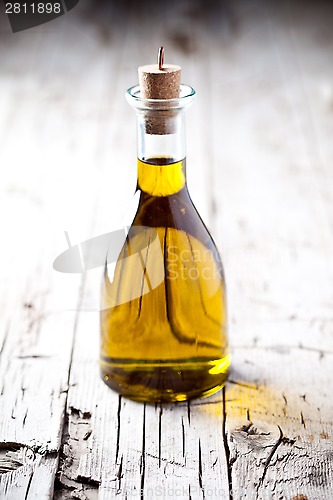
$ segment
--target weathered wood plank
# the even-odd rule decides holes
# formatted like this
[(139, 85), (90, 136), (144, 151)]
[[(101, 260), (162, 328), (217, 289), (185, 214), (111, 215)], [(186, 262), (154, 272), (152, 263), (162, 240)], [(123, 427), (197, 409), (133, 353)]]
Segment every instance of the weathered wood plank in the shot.
[[(290, 49), (283, 46), (284, 30), (259, 3), (246, 19), (241, 36), (230, 29), (227, 38), (216, 38), (216, 31), (200, 33), (207, 44), (197, 56), (201, 65), (205, 60), (205, 82), (201, 82), (197, 65), (192, 70), (203, 93), (202, 121), (213, 124), (197, 151), (210, 152), (206, 175), (215, 187), (210, 221), (221, 232), (220, 240), (224, 249), (229, 287), (231, 318), (231, 337), (235, 352), (231, 382), (222, 401), (222, 395), (189, 405), (189, 409), (183, 405), (153, 408), (122, 400), (118, 407), (114, 395), (105, 392), (105, 397), (114, 401), (110, 417), (111, 429), (96, 427), (97, 447), (92, 449), (92, 458), (101, 448), (110, 461), (103, 469), (82, 468), (85, 478), (97, 478), (101, 499), (117, 493), (124, 498), (132, 492), (153, 498), (157, 491), (166, 494), (180, 489), (193, 498), (200, 498), (217, 485), (222, 498), (232, 494), (234, 498), (290, 498), (299, 494), (311, 498), (326, 498), (331, 478), (331, 459), (329, 453), (332, 432), (331, 411), (325, 392), (320, 391), (331, 371), (330, 307), (327, 294), (331, 237), (328, 225), (321, 222), (321, 198), (311, 184), (318, 175), (307, 170), (308, 150), (299, 155), (303, 135), (297, 136), (301, 101), (295, 98), (300, 82), (284, 83), (289, 70), (276, 64), (282, 58), (274, 52), (280, 46), (284, 56)], [(288, 102), (294, 117), (292, 133), (281, 128), (281, 113), (288, 113)], [(313, 293), (307, 283), (315, 284), (319, 271), (322, 285), (316, 296), (315, 310), (309, 308)], [(232, 13), (234, 26), (239, 26), (237, 9), (243, 24), (241, 3)], [(249, 55), (261, 47), (261, 57), (254, 66)], [(70, 390), (70, 399), (79, 390), (83, 394), (87, 383)], [(290, 157), (301, 165), (289, 171)], [(267, 73), (277, 83), (265, 82)], [(311, 193), (311, 211), (305, 210)], [(238, 142), (242, 142), (243, 154), (239, 155)], [(192, 168), (201, 164), (198, 157)], [(79, 357), (73, 364), (80, 366)], [(316, 241), (311, 237), (315, 229)]]
[[(5, 464), (13, 446), (26, 446), (36, 456), (32, 465), (26, 468), (24, 463), (10, 473), (0, 475), (1, 498), (51, 498), (63, 432), (69, 373), (77, 310), (80, 306), (80, 292), (82, 276), (66, 276), (55, 273), (52, 269), (53, 259), (67, 247), (63, 231), (68, 230), (72, 245), (89, 235), (94, 212), (95, 192), (99, 177), (95, 167), (96, 159), (106, 163), (99, 132), (109, 117), (103, 114), (101, 103), (94, 109), (96, 95), (109, 90), (103, 80), (81, 78), (80, 62), (76, 59), (75, 28), (66, 17), (52, 29), (41, 28), (16, 35), (1, 31), (1, 41), (7, 44), (1, 55), (1, 89), (7, 105), (1, 115), (0, 127), (3, 144), (1, 150), (2, 180), (1, 213), (9, 215), (2, 218), (3, 243), (0, 268), (2, 280), (0, 286), (0, 302), (3, 307), (0, 337), (0, 377), (1, 383), (0, 408), (0, 441)], [(105, 52), (95, 62), (98, 74), (102, 74), (106, 56)], [(101, 44), (92, 35), (90, 47), (94, 53)], [(64, 70), (70, 60), (71, 74), (64, 78)], [(91, 53), (86, 52), (86, 64), (91, 67)], [(90, 99), (91, 115), (86, 109)], [(65, 61), (62, 56), (65, 52), (69, 58)], [(111, 64), (118, 65), (114, 57)]]
[[(109, 498), (117, 494), (129, 497), (142, 494), (149, 498), (166, 495), (167, 491), (181, 492), (181, 496), (191, 494), (191, 498), (201, 498), (204, 491), (217, 491), (226, 496), (228, 489), (227, 470), (225, 459), (222, 431), (223, 408), (222, 393), (206, 401), (175, 405), (142, 405), (119, 397), (107, 388), (99, 378), (97, 367), (98, 343), (96, 335), (91, 335), (98, 330), (98, 317), (93, 313), (82, 313), (78, 327), (73, 358), (68, 404), (68, 435), (65, 433), (64, 457), (59, 478), (60, 484), (64, 489), (74, 488), (78, 492), (83, 488), (82, 483), (99, 486), (99, 498)], [(84, 490), (88, 498), (94, 498), (96, 491), (90, 494)]]
[[(233, 490), (237, 499), (247, 491), (250, 498), (290, 498), (302, 493), (310, 498), (327, 498), (329, 485), (332, 481), (332, 458), (331, 454), (333, 425), (331, 420), (332, 410), (331, 404), (327, 404), (327, 395), (325, 389), (320, 391), (319, 387), (325, 387), (325, 382), (332, 374), (332, 360), (327, 357), (326, 361), (318, 363), (318, 353), (303, 350), (277, 351), (267, 350), (263, 356), (258, 347), (251, 347), (234, 355), (234, 367), (239, 369), (238, 377), (227, 392), (226, 408), (228, 417), (227, 427)], [(310, 369), (301, 371), (301, 367), (316, 366), (315, 372)]]
[[(310, 24), (315, 9), (308, 4), (301, 15), (269, 5), (257, 4), (247, 15), (246, 23), (236, 14), (236, 25), (243, 27), (239, 36), (227, 47), (217, 43), (209, 44), (210, 67), (213, 75), (214, 124), (219, 121), (219, 130), (214, 129), (215, 178), (222, 180), (215, 184), (215, 198), (221, 231), (220, 237), (225, 253), (231, 315), (231, 338), (234, 354), (231, 378), (233, 382), (226, 392), (227, 438), (231, 488), (234, 498), (328, 498), (332, 480), (332, 406), (326, 390), (326, 382), (332, 375), (332, 338), (327, 332), (331, 330), (331, 279), (333, 270), (331, 262), (332, 234), (330, 223), (332, 201), (322, 194), (329, 175), (327, 167), (332, 154), (327, 151), (329, 128), (323, 126), (330, 109), (324, 108), (307, 94), (306, 88), (320, 87), (318, 43), (309, 37), (305, 43), (303, 29)], [(333, 77), (328, 62), (332, 37), (327, 37), (325, 50), (320, 62), (322, 75)], [(313, 114), (321, 131), (321, 141), (316, 138), (309, 111), (314, 100), (317, 104)], [(324, 12), (317, 19), (316, 30), (325, 30), (328, 22)], [(224, 143), (219, 140), (221, 134), (229, 139)], [(236, 146), (238, 142), (242, 144), (242, 156)], [(326, 157), (318, 153), (326, 150)], [(231, 64), (237, 58), (238, 65)]]
[[(56, 453), (47, 457), (37, 453), (36, 454), (29, 448), (22, 447), (16, 451), (8, 453), (6, 458), (10, 472), (5, 473), (1, 476), (0, 489), (0, 497), (4, 499), (17, 500), (28, 499), (26, 500), (39, 499), (47, 500), (53, 497), (55, 471), (58, 465), (58, 457)], [(0, 463), (3, 464), (4, 457), (1, 453)]]
[[(80, 2), (76, 12), (45, 29), (36, 29), (34, 36), (18, 35), (11, 46), (8, 33), (3, 35), (8, 49), (2, 53), (2, 89), (9, 98), (1, 127), (6, 141), (1, 153), (8, 168), (2, 212), (13, 214), (3, 225), (10, 244), (4, 256), (1, 275), (6, 277), (0, 293), (0, 304), (5, 312), (0, 333), (2, 400), (5, 404), (0, 425), (0, 441), (4, 443), (6, 462), (11, 441), (35, 450), (35, 461), (0, 477), (0, 494), (6, 498), (51, 498), (62, 434), (62, 455), (55, 499), (134, 497), (156, 498), (157, 494), (196, 498), (292, 498), (298, 496), (327, 500), (332, 482), (332, 409), (326, 383), (332, 376), (332, 244), (331, 145), (332, 88), (330, 6), (319, 11), (312, 3), (279, 6), (238, 1), (232, 4), (200, 2), (169, 2), (162, 11), (152, 2), (144, 2), (140, 12), (130, 1), (106, 7)], [(76, 308), (81, 281), (50, 273), (52, 259), (64, 249), (61, 232), (68, 229), (72, 243), (112, 229), (125, 209), (135, 185), (135, 139), (134, 116), (123, 100), (123, 91), (136, 81), (136, 65), (151, 59), (162, 40), (170, 57), (184, 66), (184, 80), (198, 89), (198, 99), (188, 122), (189, 184), (197, 206), (223, 250), (228, 283), (233, 366), (228, 390), (213, 397), (186, 405), (146, 406), (119, 398), (98, 379), (98, 271), (86, 274), (80, 314), (59, 311)], [(22, 165), (20, 151), (13, 147), (21, 130), (26, 132), (20, 143), (33, 165)], [(26, 70), (30, 60), (40, 79)], [(72, 359), (71, 350), (75, 323), (77, 328)], [(27, 118), (32, 116), (34, 125), (27, 131)], [(76, 34), (85, 32), (85, 39), (77, 42)], [(65, 423), (64, 416), (68, 385), (69, 389)], [(40, 252), (41, 233), (46, 242)], [(45, 449), (56, 453), (39, 456)], [(22, 240), (26, 248), (22, 262)]]

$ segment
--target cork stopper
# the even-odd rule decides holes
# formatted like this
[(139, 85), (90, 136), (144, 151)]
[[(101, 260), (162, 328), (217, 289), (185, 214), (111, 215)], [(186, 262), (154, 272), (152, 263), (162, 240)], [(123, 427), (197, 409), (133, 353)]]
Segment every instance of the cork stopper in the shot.
[[(179, 98), (181, 79), (181, 67), (176, 65), (164, 64), (164, 49), (162, 46), (158, 52), (158, 59), (157, 64), (146, 65), (138, 67), (139, 80), (140, 88), (142, 97), (148, 99), (157, 99), (161, 100)], [(172, 113), (168, 111), (160, 110), (152, 115), (147, 119), (146, 128), (147, 133), (160, 135), (173, 133)]]
[(151, 99), (171, 99), (179, 97), (181, 78), (181, 67), (176, 65), (164, 64), (164, 48), (160, 47), (158, 54), (158, 59), (157, 64), (146, 65), (138, 67), (139, 78), (139, 82), (143, 99), (144, 98)]

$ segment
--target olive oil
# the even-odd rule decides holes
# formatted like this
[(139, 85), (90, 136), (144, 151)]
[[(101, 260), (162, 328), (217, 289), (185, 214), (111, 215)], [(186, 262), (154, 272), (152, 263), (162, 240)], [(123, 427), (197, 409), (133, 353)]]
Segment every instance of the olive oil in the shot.
[(212, 238), (196, 210), (187, 190), (185, 171), (185, 159), (178, 160), (165, 156), (157, 156), (138, 160), (138, 180), (137, 189), (140, 193), (139, 205), (113, 273), (112, 278), (106, 266), (102, 288), (101, 319), (101, 370), (104, 381), (114, 390), (125, 396), (139, 401), (158, 402), (180, 401), (213, 393), (225, 384), (230, 360), (227, 344), (227, 319), (225, 285), (221, 259)]

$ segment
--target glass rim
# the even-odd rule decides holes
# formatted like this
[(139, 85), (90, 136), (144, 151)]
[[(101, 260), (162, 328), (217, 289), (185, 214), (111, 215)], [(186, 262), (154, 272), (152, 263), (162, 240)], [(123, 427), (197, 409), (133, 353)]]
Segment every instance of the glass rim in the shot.
[(130, 105), (137, 109), (148, 110), (157, 110), (178, 109), (182, 109), (188, 106), (193, 102), (196, 92), (191, 86), (184, 84), (180, 84), (180, 96), (176, 98), (168, 99), (155, 99), (145, 98), (141, 97), (141, 92), (140, 85), (137, 84), (131, 87), (126, 91), (125, 96)]

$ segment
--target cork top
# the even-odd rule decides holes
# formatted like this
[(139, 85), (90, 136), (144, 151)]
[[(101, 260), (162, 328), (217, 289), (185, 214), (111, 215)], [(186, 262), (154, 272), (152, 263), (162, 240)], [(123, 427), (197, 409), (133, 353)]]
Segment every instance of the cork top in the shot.
[(153, 64), (141, 66), (138, 69), (140, 89), (143, 98), (152, 99), (171, 99), (178, 98), (179, 96), (181, 80), (181, 67), (176, 65), (164, 64), (164, 47), (159, 47), (157, 64)]

